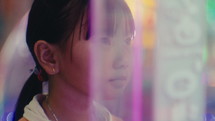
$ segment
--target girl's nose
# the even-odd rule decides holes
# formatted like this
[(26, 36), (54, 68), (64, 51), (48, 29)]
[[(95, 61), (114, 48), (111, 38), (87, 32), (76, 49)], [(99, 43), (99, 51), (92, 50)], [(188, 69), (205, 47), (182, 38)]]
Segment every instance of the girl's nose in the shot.
[[(114, 54), (113, 65), (112, 65), (114, 69), (126, 69), (128, 66), (128, 58), (130, 58), (126, 56), (128, 56), (128, 53), (122, 52), (115, 52)], [(120, 51), (119, 49), (118, 51)]]

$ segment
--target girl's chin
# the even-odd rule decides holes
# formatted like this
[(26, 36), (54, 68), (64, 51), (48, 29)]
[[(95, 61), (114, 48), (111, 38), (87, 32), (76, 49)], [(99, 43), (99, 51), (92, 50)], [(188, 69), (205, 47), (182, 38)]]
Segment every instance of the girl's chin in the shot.
[(111, 87), (111, 90), (110, 87), (108, 91), (107, 89), (104, 95), (103, 94), (103, 99), (106, 100), (112, 100), (116, 99), (120, 97), (120, 94), (121, 96), (125, 89), (125, 86), (123, 87), (120, 86), (120, 88)]
[(113, 100), (119, 98), (123, 93), (124, 92), (128, 82), (124, 80), (123, 81), (121, 80), (111, 80), (113, 81), (109, 81), (108, 83), (101, 85), (103, 86), (98, 88), (99, 91), (94, 92), (94, 96), (98, 98), (98, 99), (107, 100)]

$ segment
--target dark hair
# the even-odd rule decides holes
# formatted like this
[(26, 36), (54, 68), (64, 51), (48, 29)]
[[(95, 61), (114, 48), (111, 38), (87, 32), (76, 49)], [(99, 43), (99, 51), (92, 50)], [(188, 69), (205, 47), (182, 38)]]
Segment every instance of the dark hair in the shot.
[[(88, 2), (88, 0), (35, 0), (30, 11), (28, 21), (26, 37), (26, 41), (30, 51), (36, 63), (38, 70), (42, 70), (38, 62), (34, 52), (34, 44), (39, 40), (44, 40), (48, 42), (49, 43), (63, 45), (64, 42), (68, 39), (71, 34), (74, 34), (75, 26), (76, 28), (78, 21), (79, 23), (80, 18), (82, 18), (86, 9)], [(37, 75), (33, 74), (31, 76), (26, 82), (19, 96), (14, 114), (13, 121), (17, 121), (21, 118), (23, 117), (24, 109), (25, 106), (32, 100), (33, 96), (34, 96), (39, 93), (42, 93), (42, 82), (38, 80)]]
[(83, 15), (85, 12), (88, 1), (89, 0), (39, 0), (35, 0), (32, 6), (31, 10), (29, 14), (29, 18), (28, 22), (27, 33), (26, 37), (28, 46), (33, 56), (37, 66), (39, 66), (37, 59), (35, 56), (34, 51), (34, 44), (39, 40), (44, 40), (49, 43), (54, 44), (58, 44), (63, 45), (64, 41), (65, 43), (71, 35), (72, 34), (74, 34), (75, 28), (80, 19)]
[(20, 94), (17, 102), (16, 107), (13, 118), (13, 121), (17, 121), (21, 118), (23, 117), (24, 109), (25, 106), (31, 101), (33, 96), (37, 94), (42, 92), (42, 82), (37, 80), (37, 75), (33, 74), (32, 74), (29, 79), (28, 79), (24, 85)]
[[(74, 36), (74, 32), (77, 25), (80, 20), (83, 21), (83, 17), (86, 12), (89, 12), (89, 0), (35, 0), (32, 6), (31, 10), (29, 14), (27, 30), (26, 37), (27, 44), (32, 55), (36, 63), (38, 69), (43, 70), (39, 64), (35, 55), (34, 50), (34, 44), (39, 40), (44, 40), (49, 43), (53, 44), (57, 44), (63, 47), (67, 41), (70, 36)], [(30, 101), (33, 97), (35, 95), (42, 92), (42, 88), (41, 83), (37, 78), (36, 74), (32, 74), (32, 76), (28, 79), (23, 88), (20, 95), (17, 103), (13, 120), (16, 121), (20, 119), (23, 116), (24, 108)], [(114, 23), (113, 19), (116, 19), (117, 14), (113, 12), (116, 10), (121, 9), (121, 11), (125, 11), (126, 15), (124, 15), (126, 20), (127, 30), (133, 34), (134, 30), (134, 23), (133, 18), (129, 9), (125, 2), (122, 0), (107, 0), (107, 7), (103, 8), (109, 11), (108, 13), (114, 13), (112, 14), (107, 14), (106, 18), (107, 22), (106, 27), (110, 27), (113, 29), (107, 30), (113, 34), (116, 28), (112, 27), (117, 23)], [(90, 39), (91, 34), (90, 31), (91, 27), (88, 16), (87, 21), (88, 29), (86, 35), (86, 40)], [(114, 4), (118, 1), (123, 4)], [(119, 9), (117, 5), (120, 5)], [(80, 27), (81, 29), (82, 23)]]

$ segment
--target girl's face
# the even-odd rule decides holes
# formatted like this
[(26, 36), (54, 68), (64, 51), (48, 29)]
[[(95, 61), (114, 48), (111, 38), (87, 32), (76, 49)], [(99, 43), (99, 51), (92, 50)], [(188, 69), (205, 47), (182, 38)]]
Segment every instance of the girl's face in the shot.
[[(131, 57), (132, 51), (131, 45), (132, 35), (127, 34), (125, 31), (125, 25), (124, 27), (121, 21), (121, 25), (119, 25), (117, 30), (112, 37), (104, 33), (97, 35), (91, 36), (90, 40), (85, 40), (86, 34), (87, 29), (83, 26), (80, 34), (79, 35), (80, 30), (78, 26), (74, 35), (73, 42), (73, 46), (70, 40), (66, 46), (66, 51), (60, 55), (61, 57), (60, 64), (61, 76), (65, 81), (68, 85), (84, 94), (89, 95), (90, 89), (90, 80), (91, 68), (92, 53), (90, 48), (97, 48), (100, 54), (98, 55), (100, 59), (93, 63), (99, 64), (94, 66), (100, 66), (101, 71), (99, 81), (99, 89), (100, 89), (99, 93), (106, 99), (111, 99), (119, 95), (123, 91), (127, 84), (130, 79), (131, 69)], [(98, 82), (93, 82), (96, 83)], [(93, 92), (96, 93), (98, 92)]]

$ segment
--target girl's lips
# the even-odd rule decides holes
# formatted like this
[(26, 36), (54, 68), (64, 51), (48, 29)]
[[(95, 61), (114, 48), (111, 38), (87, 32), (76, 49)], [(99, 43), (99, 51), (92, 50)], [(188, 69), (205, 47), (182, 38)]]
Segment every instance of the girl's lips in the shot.
[(113, 87), (118, 89), (119, 88), (123, 88), (126, 84), (127, 81), (125, 80), (128, 80), (124, 77), (119, 77), (111, 79), (109, 81)]

